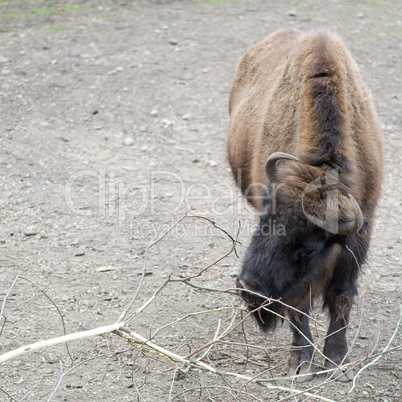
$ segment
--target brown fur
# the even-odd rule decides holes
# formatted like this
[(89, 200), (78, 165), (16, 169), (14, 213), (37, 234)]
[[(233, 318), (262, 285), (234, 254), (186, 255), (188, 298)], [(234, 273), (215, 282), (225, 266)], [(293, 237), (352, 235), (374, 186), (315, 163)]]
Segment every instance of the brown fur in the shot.
[[(228, 137), (229, 160), (234, 177), (248, 200), (261, 213), (259, 225), (246, 252), (241, 273), (237, 280), (237, 286), (262, 329), (275, 328), (278, 316), (288, 313), (293, 326), (293, 348), (289, 362), (289, 374), (304, 374), (304, 379), (310, 379), (312, 370), (308, 363), (313, 357), (312, 339), (307, 317), (312, 301), (322, 296), (330, 315), (330, 323), (324, 348), (328, 368), (347, 360), (346, 332), (360, 265), (365, 261), (372, 229), (374, 211), (380, 195), (383, 171), (382, 141), (378, 119), (368, 92), (363, 83), (356, 64), (338, 36), (327, 31), (313, 31), (304, 33), (292, 30), (279, 30), (251, 48), (240, 61), (229, 100), (230, 122)], [(352, 222), (356, 216), (348, 194), (353, 195), (360, 207), (364, 218), (364, 225), (358, 233), (332, 231), (328, 232), (314, 224), (307, 215), (324, 221), (327, 211), (341, 222)], [(278, 161), (273, 183), (268, 182), (265, 169), (266, 160), (273, 152), (283, 152), (296, 156), (300, 162), (285, 160)], [(286, 235), (267, 233), (263, 230), (274, 219), (286, 228)], [(305, 313), (303, 314), (272, 300), (267, 306), (262, 297), (277, 299)], [(337, 172), (337, 181), (326, 180), (332, 172)], [(322, 182), (316, 188), (309, 186), (318, 179)], [(346, 374), (340, 378), (350, 379), (352, 375)]]
[[(338, 36), (326, 31), (313, 31), (304, 33), (292, 30), (280, 30), (254, 46), (244, 55), (238, 67), (229, 100), (230, 124), (228, 135), (228, 154), (232, 171), (243, 192), (254, 183), (267, 183), (264, 167), (269, 154), (277, 151), (286, 152), (316, 166), (329, 161), (336, 165), (345, 179), (352, 177), (355, 185), (353, 193), (365, 216), (371, 219), (381, 190), (383, 158), (381, 133), (378, 119), (368, 92), (363, 83), (356, 64)], [(251, 195), (260, 197), (251, 203), (262, 212), (263, 186), (253, 186)]]

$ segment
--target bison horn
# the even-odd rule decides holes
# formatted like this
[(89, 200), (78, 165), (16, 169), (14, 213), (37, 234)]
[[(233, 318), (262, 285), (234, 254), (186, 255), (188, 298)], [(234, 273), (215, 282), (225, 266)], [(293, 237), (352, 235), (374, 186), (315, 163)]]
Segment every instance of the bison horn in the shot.
[(338, 234), (344, 235), (348, 235), (357, 233), (361, 228), (363, 225), (363, 216), (360, 208), (357, 202), (351, 194), (349, 194), (349, 198), (351, 202), (353, 209), (355, 218), (353, 221), (349, 222), (343, 222), (339, 224), (338, 229)]
[(286, 153), (280, 152), (276, 152), (272, 154), (271, 154), (267, 160), (266, 165), (265, 167), (267, 176), (270, 182), (273, 183), (274, 181), (274, 176), (276, 168), (276, 162), (281, 159), (284, 159), (298, 161), (296, 157)]

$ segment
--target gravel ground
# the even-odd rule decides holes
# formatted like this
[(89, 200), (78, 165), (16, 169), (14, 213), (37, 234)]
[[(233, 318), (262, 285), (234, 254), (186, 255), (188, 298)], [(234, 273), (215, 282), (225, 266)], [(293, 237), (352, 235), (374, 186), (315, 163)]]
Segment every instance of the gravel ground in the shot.
[[(0, 1), (0, 190), (0, 293), (4, 299), (16, 277), (21, 275), (3, 305), (6, 319), (0, 338), (1, 353), (33, 342), (62, 335), (63, 325), (54, 303), (63, 315), (67, 334), (114, 323), (136, 292), (146, 262), (144, 283), (131, 311), (140, 307), (171, 274), (173, 279), (187, 277), (220, 260), (192, 282), (204, 288), (231, 289), (256, 220), (233, 183), (226, 158), (226, 138), (228, 98), (237, 63), (248, 48), (282, 26), (306, 29), (325, 26), (340, 33), (351, 51), (373, 96), (383, 128), (386, 159), (385, 185), (368, 264), (364, 268), (357, 304), (353, 311), (350, 330), (351, 358), (361, 360), (368, 354), (381, 352), (390, 342), (400, 315), (401, 229), (401, 139), (398, 129), (401, 125), (401, 9), (398, 1), (347, 1), (315, 2), (247, 0), (175, 1), (47, 0)], [(180, 374), (165, 360), (133, 348), (115, 334), (71, 342), (69, 354), (63, 345), (18, 357), (0, 365), (0, 393), (2, 400), (57, 400), (114, 401), (215, 400), (279, 400), (290, 394), (250, 384), (241, 379), (216, 376), (195, 368)], [(129, 321), (130, 328), (147, 338), (164, 325), (193, 312), (220, 308), (217, 312), (189, 317), (157, 334), (155, 343), (184, 356), (198, 349), (241, 318), (232, 315), (241, 304), (235, 296), (194, 288), (175, 282), (165, 287), (146, 310)], [(236, 344), (248, 342), (253, 348), (221, 344), (212, 349), (205, 361), (221, 370), (248, 376), (281, 377), (285, 372), (291, 333), (286, 326), (267, 336), (256, 331), (251, 319), (234, 329), (226, 339)], [(350, 383), (326, 383), (322, 376), (300, 386), (284, 378), (271, 383), (286, 388), (306, 389), (315, 386), (314, 392), (333, 401), (401, 401), (401, 331), (397, 332), (390, 345), (390, 351), (360, 374), (352, 393)], [(202, 218), (186, 218), (146, 254), (146, 246), (187, 213), (207, 217), (234, 237), (241, 222), (238, 251), (221, 260), (232, 248), (231, 238)], [(317, 305), (314, 315), (325, 328), (326, 316)], [(314, 330), (315, 339), (325, 336), (320, 324)]]

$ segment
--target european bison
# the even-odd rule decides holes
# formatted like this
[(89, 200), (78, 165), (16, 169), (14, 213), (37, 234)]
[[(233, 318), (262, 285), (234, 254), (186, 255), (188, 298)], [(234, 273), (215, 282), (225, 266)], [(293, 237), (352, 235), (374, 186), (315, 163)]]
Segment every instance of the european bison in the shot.
[[(370, 95), (363, 83), (357, 66), (340, 38), (333, 33), (323, 30), (304, 32), (288, 29), (278, 31), (248, 50), (239, 63), (229, 101), (230, 123), (228, 134), (228, 156), (234, 177), (250, 203), (261, 213), (258, 227), (246, 252), (237, 286), (262, 330), (274, 329), (280, 316), (288, 314), (292, 325), (293, 339), (289, 364), (289, 375), (299, 375), (298, 381), (310, 380), (314, 371), (311, 364), (313, 354), (312, 339), (307, 316), (314, 300), (322, 296), (324, 306), (329, 310), (330, 322), (324, 348), (326, 367), (335, 369), (341, 380), (353, 379), (353, 373), (341, 370), (338, 366), (349, 361), (346, 337), (349, 315), (356, 289), (359, 267), (365, 260), (373, 227), (374, 212), (380, 195), (383, 166), (382, 140), (379, 123)], [(266, 298), (279, 299), (279, 302), (269, 302)]]

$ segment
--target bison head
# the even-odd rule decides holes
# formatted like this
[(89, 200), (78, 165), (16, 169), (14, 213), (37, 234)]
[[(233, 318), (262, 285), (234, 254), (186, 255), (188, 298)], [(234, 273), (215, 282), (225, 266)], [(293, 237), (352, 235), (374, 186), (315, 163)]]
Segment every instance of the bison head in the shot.
[[(355, 234), (363, 227), (363, 216), (358, 204), (350, 193), (351, 184), (343, 177), (339, 178), (336, 170), (326, 166), (317, 167), (301, 163), (294, 156), (276, 152), (267, 159), (266, 170), (269, 182), (264, 200), (264, 209), (260, 217), (259, 223), (245, 256), (241, 273), (238, 277), (237, 284), (241, 295), (255, 315), (257, 321), (263, 329), (274, 328), (279, 317), (286, 313), (286, 304), (305, 311), (313, 298), (320, 296), (332, 276), (333, 270), (343, 251), (342, 243), (344, 238)], [(289, 160), (276, 166), (277, 161), (285, 159)]]

